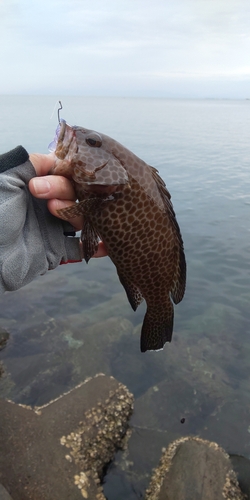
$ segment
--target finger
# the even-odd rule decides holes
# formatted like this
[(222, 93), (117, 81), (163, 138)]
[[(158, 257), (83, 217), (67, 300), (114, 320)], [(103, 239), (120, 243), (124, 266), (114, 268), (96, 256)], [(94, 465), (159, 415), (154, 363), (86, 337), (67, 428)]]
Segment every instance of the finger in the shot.
[(93, 255), (93, 258), (97, 258), (106, 256), (108, 255), (105, 247), (103, 242), (102, 241), (100, 242), (99, 243), (97, 252)]
[[(107, 256), (107, 252), (104, 245), (102, 241), (100, 241), (98, 245), (98, 248), (94, 255), (93, 254), (92, 258), (98, 258)], [(81, 252), (82, 256), (82, 259), (84, 259), (83, 245), (81, 241), (80, 244)]]
[(55, 157), (54, 153), (46, 154), (33, 153), (29, 155), (29, 158), (35, 169), (38, 176), (42, 175), (42, 176), (47, 174), (54, 165), (55, 161)]
[(51, 199), (56, 198), (64, 200), (75, 200), (76, 196), (72, 185), (69, 179), (62, 176), (49, 175), (47, 176), (39, 177), (35, 177), (30, 180), (29, 185), (30, 192), (37, 198)]
[(64, 220), (67, 220), (75, 229), (77, 231), (81, 230), (83, 226), (83, 216), (78, 216), (74, 218), (63, 218), (58, 214), (58, 210), (60, 210), (68, 207), (75, 204), (70, 200), (50, 199), (48, 202), (48, 208), (51, 213), (55, 216)]

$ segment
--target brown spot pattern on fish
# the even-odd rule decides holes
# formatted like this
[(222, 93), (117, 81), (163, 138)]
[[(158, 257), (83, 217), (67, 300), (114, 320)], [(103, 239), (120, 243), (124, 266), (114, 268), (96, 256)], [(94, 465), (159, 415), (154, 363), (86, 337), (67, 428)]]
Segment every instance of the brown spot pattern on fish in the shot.
[(119, 278), (126, 292), (131, 306), (135, 310), (144, 298), (148, 304), (141, 332), (141, 351), (162, 349), (165, 343), (171, 341), (173, 326), (173, 302), (177, 305), (182, 299), (185, 291), (186, 275), (186, 265), (182, 239), (168, 191), (156, 169), (148, 165), (123, 146), (107, 136), (79, 127), (71, 127), (63, 121), (59, 125), (55, 165), (53, 173), (65, 175), (73, 180), (79, 203), (61, 211), (60, 215), (67, 218), (84, 213), (84, 223), (82, 238), (86, 262), (93, 255), (98, 243), (98, 237), (102, 239), (109, 255), (116, 267)]

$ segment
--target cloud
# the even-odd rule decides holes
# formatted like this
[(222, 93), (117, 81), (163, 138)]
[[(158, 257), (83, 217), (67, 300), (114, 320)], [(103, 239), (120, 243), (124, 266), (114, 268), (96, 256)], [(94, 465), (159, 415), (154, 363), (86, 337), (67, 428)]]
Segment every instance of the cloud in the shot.
[[(4, 77), (2, 81), (2, 92), (10, 92), (55, 93), (58, 88), (68, 93), (106, 94), (130, 92), (138, 94), (140, 86), (142, 94), (170, 91), (171, 82), (178, 82), (176, 89), (182, 89), (184, 94), (190, 88), (189, 81), (193, 79), (195, 89), (203, 81), (219, 80), (225, 88), (226, 78), (233, 82), (249, 77), (250, 27), (250, 5), (248, 0), (177, 0), (171, 3), (164, 0), (122, 0), (118, 2), (113, 0), (85, 2), (81, 0), (47, 0), (36, 2), (11, 0), (7, 3), (0, 0), (0, 40), (5, 49), (0, 55), (0, 65)], [(215, 87), (211, 86), (211, 92), (215, 92)]]

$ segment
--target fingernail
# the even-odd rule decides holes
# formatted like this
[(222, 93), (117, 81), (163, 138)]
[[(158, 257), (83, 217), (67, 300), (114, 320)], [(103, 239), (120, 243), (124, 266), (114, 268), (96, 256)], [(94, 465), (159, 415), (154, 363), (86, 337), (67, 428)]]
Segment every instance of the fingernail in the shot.
[(47, 180), (40, 178), (33, 178), (33, 186), (36, 193), (37, 194), (47, 194), (50, 190), (51, 186), (48, 180)]

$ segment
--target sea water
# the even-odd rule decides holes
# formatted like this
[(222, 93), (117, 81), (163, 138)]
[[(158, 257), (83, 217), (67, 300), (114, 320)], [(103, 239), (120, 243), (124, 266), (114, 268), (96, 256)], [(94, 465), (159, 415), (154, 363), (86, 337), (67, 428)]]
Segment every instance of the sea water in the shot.
[[(157, 465), (162, 447), (178, 437), (192, 434), (216, 441), (228, 451), (250, 457), (250, 195), (250, 100), (182, 100), (76, 97), (58, 96), (64, 106), (60, 116), (73, 125), (80, 125), (109, 135), (123, 144), (148, 163), (158, 169), (170, 192), (184, 242), (187, 264), (187, 289), (182, 303), (175, 307), (175, 323), (172, 343), (165, 346), (162, 352), (139, 353), (140, 328), (146, 308), (142, 304), (135, 313), (131, 310), (113, 265), (108, 258), (91, 260), (88, 265), (84, 263), (63, 266), (37, 279), (19, 291), (0, 296), (0, 327), (7, 329), (11, 336), (10, 344), (0, 354), (6, 373), (0, 384), (0, 394), (19, 403), (42, 405), (96, 372), (104, 372), (125, 383), (135, 396), (135, 411), (130, 423), (133, 430), (127, 453), (119, 453), (106, 479), (105, 491), (109, 499), (136, 499), (142, 494), (148, 482), (151, 469)], [(57, 100), (56, 96), (0, 96), (0, 154), (21, 143), (29, 152), (46, 152), (57, 124), (57, 111), (51, 116)]]

